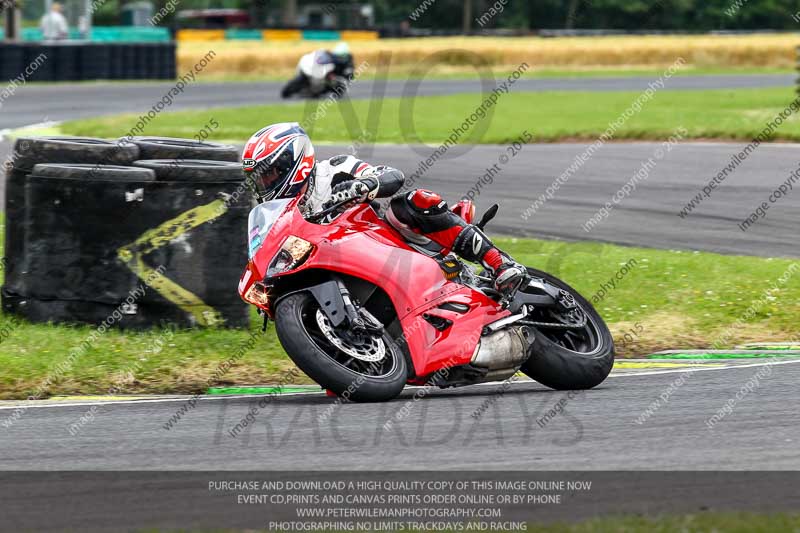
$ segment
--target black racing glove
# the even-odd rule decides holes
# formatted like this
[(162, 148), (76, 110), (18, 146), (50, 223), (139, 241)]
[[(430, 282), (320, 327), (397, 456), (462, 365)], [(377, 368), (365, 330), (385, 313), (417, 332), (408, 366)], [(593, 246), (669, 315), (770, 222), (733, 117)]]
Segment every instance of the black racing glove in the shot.
[(373, 178), (367, 178), (365, 179), (355, 179), (342, 182), (333, 187), (331, 197), (323, 206), (323, 209), (337, 204), (344, 203), (349, 200), (353, 203), (362, 203), (369, 200), (372, 192), (377, 190), (378, 186), (377, 180)]

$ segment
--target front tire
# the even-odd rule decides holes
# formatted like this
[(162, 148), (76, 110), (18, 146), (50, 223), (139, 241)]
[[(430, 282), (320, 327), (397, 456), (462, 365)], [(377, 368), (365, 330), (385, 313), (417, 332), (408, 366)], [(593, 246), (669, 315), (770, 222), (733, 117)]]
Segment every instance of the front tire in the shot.
[(375, 337), (374, 341), (383, 343), (385, 353), (380, 361), (369, 363), (349, 355), (333, 344), (318, 324), (317, 313), (320, 307), (313, 296), (305, 291), (285, 297), (278, 302), (275, 315), (276, 330), (279, 340), (293, 362), (305, 373), (324, 388), (355, 402), (379, 402), (394, 399), (402, 392), (407, 380), (407, 370), (406, 361), (401, 349), (385, 331), (380, 338)]
[(306, 77), (299, 73), (296, 77), (291, 80), (285, 85), (281, 91), (281, 98), (286, 99), (301, 91), (307, 86), (307, 82)]
[(540, 278), (572, 295), (576, 302), (587, 316), (587, 324), (584, 331), (575, 332), (574, 337), (559, 337), (560, 333), (556, 330), (547, 330), (543, 328), (535, 328), (535, 342), (531, 349), (531, 355), (521, 368), (524, 373), (539, 383), (557, 390), (579, 390), (592, 388), (603, 382), (612, 370), (614, 362), (614, 349), (613, 338), (606, 324), (591, 304), (572, 287), (555, 277), (539, 270), (528, 268), (529, 274), (535, 278)]
[(332, 94), (333, 98), (338, 100), (344, 97), (347, 92), (348, 86), (346, 82), (344, 82), (342, 78), (338, 77), (330, 83), (328, 91)]

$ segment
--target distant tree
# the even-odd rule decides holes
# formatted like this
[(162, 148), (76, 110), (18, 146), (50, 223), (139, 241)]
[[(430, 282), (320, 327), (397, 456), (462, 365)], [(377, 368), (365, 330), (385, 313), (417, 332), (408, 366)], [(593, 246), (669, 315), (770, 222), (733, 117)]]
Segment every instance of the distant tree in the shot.
[[(800, 10), (800, 0), (506, 0), (502, 13), (495, 16), (485, 24), (485, 28), (505, 28), (552, 29), (568, 27), (590, 29), (651, 29), (701, 31), (728, 29), (760, 29), (797, 30), (800, 26), (791, 16)], [(471, 8), (470, 26), (474, 30), (478, 29), (475, 21), (497, 0), (433, 0), (415, 22), (409, 20), (410, 14), (423, 4), (423, 0), (352, 0), (356, 2), (369, 2), (375, 7), (376, 23), (380, 26), (397, 25), (408, 19), (415, 28), (459, 30), (465, 27), (465, 10)], [(297, 12), (298, 4), (308, 2), (337, 4), (350, 2), (351, 0), (180, 0), (181, 9), (207, 7), (215, 1), (249, 10), (256, 26), (263, 23), (264, 15), (270, 8), (281, 14), (281, 19), (288, 18), (292, 11)], [(106, 5), (118, 5), (116, 0), (107, 0)], [(157, 0), (157, 9), (167, 0)]]

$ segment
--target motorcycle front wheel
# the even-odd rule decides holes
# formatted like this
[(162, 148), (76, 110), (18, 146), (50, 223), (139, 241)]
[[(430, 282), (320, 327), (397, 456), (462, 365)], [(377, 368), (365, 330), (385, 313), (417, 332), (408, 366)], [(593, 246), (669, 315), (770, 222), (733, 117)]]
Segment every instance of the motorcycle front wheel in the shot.
[(290, 97), (304, 89), (307, 85), (307, 80), (302, 74), (298, 74), (296, 77), (291, 80), (285, 85), (281, 91), (281, 97), (285, 99)]
[(348, 88), (347, 84), (341, 78), (337, 78), (337, 79), (330, 83), (329, 88), (330, 93), (334, 99), (339, 99), (345, 96)]
[(371, 335), (355, 336), (332, 327), (329, 321), (312, 295), (305, 291), (287, 296), (278, 302), (275, 314), (276, 331), (282, 346), (295, 364), (322, 387), (333, 392), (339, 396), (355, 402), (375, 402), (393, 400), (402, 392), (407, 380), (407, 366), (402, 350), (385, 331), (382, 335)]
[[(614, 362), (614, 345), (612, 336), (603, 319), (590, 303), (574, 289), (564, 282), (549, 274), (532, 268), (527, 268), (531, 277), (541, 279), (572, 296), (581, 312), (585, 315), (585, 324), (579, 328), (533, 327), (535, 334), (535, 341), (530, 350), (530, 357), (521, 368), (524, 373), (539, 383), (557, 390), (577, 390), (593, 388), (603, 382), (612, 370)], [(556, 323), (563, 321), (570, 322), (562, 317), (554, 315), (558, 311), (542, 310), (542, 314), (526, 317), (537, 322)]]

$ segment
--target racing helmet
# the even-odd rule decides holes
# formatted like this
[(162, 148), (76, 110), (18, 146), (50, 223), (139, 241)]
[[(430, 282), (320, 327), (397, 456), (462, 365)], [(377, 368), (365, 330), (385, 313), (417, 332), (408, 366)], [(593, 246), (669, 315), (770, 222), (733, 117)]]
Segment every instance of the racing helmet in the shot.
[(298, 195), (315, 169), (315, 160), (314, 149), (309, 137), (298, 123), (278, 123), (266, 127), (255, 133), (246, 144), (242, 156), (242, 164), (247, 182), (259, 202), (283, 198), (291, 198)]
[(350, 58), (351, 54), (349, 46), (347, 43), (342, 41), (337, 44), (333, 49), (331, 53), (334, 57), (340, 59), (340, 60)]

